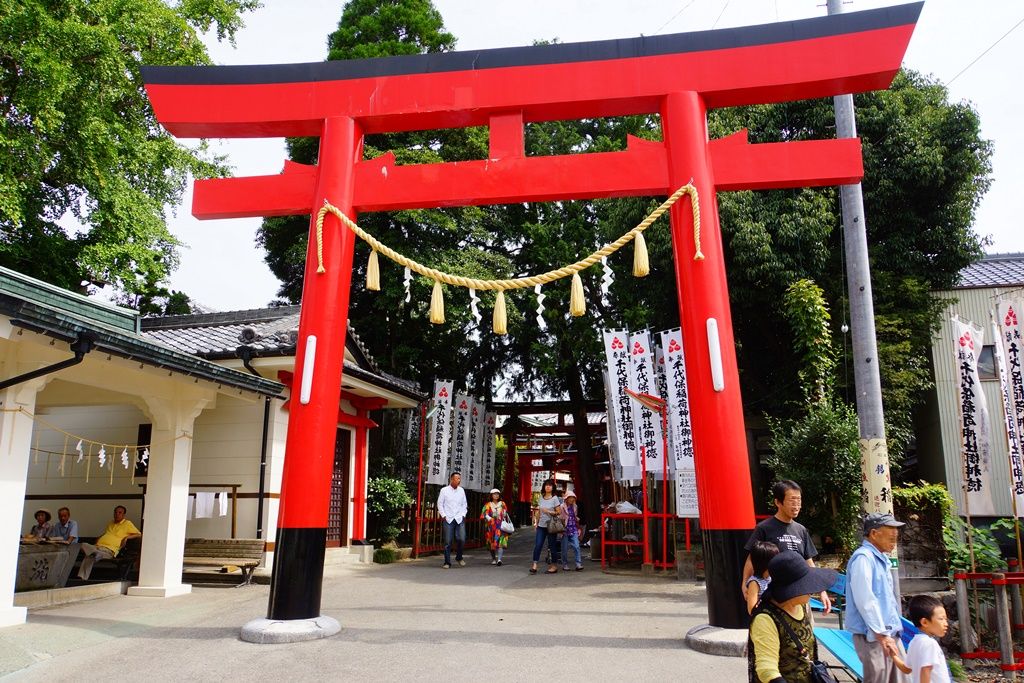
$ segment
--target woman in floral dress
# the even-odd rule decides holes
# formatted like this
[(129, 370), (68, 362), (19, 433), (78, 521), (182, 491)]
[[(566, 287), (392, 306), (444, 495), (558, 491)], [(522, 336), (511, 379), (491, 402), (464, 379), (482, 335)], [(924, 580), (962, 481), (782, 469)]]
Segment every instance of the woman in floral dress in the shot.
[(501, 530), (501, 523), (506, 514), (506, 506), (502, 499), (500, 489), (495, 488), (490, 491), (490, 499), (484, 506), (480, 518), (485, 521), (486, 540), (492, 558), (491, 565), (502, 566), (503, 553), (508, 544), (508, 535)]

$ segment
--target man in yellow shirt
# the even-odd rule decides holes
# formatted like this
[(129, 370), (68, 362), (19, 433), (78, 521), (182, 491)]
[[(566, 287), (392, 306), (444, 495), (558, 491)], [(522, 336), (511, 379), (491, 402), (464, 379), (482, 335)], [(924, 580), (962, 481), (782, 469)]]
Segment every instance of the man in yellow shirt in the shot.
[(108, 524), (104, 533), (97, 541), (95, 545), (87, 543), (81, 544), (84, 557), (77, 576), (83, 580), (88, 580), (94, 564), (97, 560), (115, 558), (129, 538), (141, 537), (141, 533), (132, 522), (126, 519), (126, 507), (118, 505), (114, 510), (114, 519)]

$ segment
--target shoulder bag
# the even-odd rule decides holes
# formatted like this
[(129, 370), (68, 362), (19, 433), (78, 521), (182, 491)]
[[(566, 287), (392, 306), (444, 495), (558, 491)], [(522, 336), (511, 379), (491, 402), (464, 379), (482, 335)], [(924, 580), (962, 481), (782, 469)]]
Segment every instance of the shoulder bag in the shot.
[(500, 529), (502, 534), (510, 535), (510, 534), (514, 533), (515, 529), (514, 525), (510, 517), (506, 512), (504, 515), (500, 525)]
[[(565, 532), (566, 528), (565, 524), (558, 514), (548, 514), (548, 518), (549, 520), (547, 528), (549, 534), (556, 534)], [(558, 502), (559, 507), (563, 504), (560, 498)]]
[(810, 660), (811, 666), (810, 679), (812, 683), (838, 683), (837, 679), (830, 672), (827, 665), (820, 661), (811, 657), (796, 634), (786, 621), (784, 617), (781, 620), (774, 615), (772, 610), (766, 610), (772, 618), (777, 626), (782, 626), (797, 647), (800, 655)]

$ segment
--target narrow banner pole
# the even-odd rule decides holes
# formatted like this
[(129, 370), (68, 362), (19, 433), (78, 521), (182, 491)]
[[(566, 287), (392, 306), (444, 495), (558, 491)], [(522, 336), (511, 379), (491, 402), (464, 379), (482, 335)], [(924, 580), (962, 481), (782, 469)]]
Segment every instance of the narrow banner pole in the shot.
[(694, 225), (689, 200), (678, 201), (670, 210), (673, 249), (691, 415), (710, 625), (728, 628), (747, 628), (749, 619), (739, 586), (746, 555), (743, 547), (754, 525), (753, 497), (723, 253), (717, 213), (716, 191), (709, 154), (705, 104), (698, 92), (687, 91), (667, 94), (660, 109), (668, 164), (670, 186), (677, 187), (692, 181), (699, 194), (701, 214), (701, 250), (706, 258), (695, 261)]
[(320, 616), (323, 567), (343, 363), (354, 242), (355, 236), (332, 215), (325, 216), (323, 228), (323, 273), (318, 273), (315, 211), (327, 200), (355, 220), (352, 208), (355, 163), (361, 153), (362, 137), (356, 121), (347, 117), (325, 119), (321, 136), (317, 183), (304, 280), (295, 366), (297, 380), (291, 398), (277, 535), (267, 618), (275, 620), (315, 619)]

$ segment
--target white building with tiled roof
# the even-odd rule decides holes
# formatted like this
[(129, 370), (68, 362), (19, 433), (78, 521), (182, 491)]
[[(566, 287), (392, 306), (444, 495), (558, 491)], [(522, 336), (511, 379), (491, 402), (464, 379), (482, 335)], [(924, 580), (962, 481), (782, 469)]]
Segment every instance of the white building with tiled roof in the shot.
[[(0, 626), (24, 621), (24, 607), (37, 589), (65, 583), (78, 550), (43, 552), (17, 540), (29, 532), (37, 509), (69, 508), (83, 538), (100, 536), (116, 504), (142, 530), (141, 559), (129, 574), (138, 581), (133, 594), (162, 597), (188, 592), (183, 574), (183, 539), (262, 539), (267, 554), (274, 552), (299, 314), (299, 306), (141, 319), (136, 312), (96, 302), (0, 268), (0, 359), (5, 369), (0, 378), (3, 417), (0, 427), (0, 533)], [(413, 383), (382, 373), (350, 327), (347, 334), (326, 544), (343, 548), (366, 537), (366, 503), (371, 437), (381, 410), (413, 408), (426, 398)], [(41, 573), (37, 566), (28, 578), (25, 569), (44, 560), (62, 563)], [(212, 514), (205, 510), (209, 497), (218, 495)], [(70, 355), (77, 347), (84, 350), (79, 360)]]
[(959, 284), (954, 289), (935, 292), (935, 296), (948, 300), (938, 332), (933, 340), (932, 357), (935, 379), (935, 390), (925, 410), (921, 411), (916, 431), (918, 444), (918, 467), (920, 474), (930, 481), (945, 482), (961, 514), (965, 514), (962, 491), (961, 430), (959, 414), (953, 325), (950, 320), (954, 314), (983, 328), (984, 347), (979, 362), (979, 372), (991, 422), (991, 448), (995, 512), (999, 516), (1012, 516), (1007, 445), (1003, 424), (1003, 409), (1000, 385), (993, 359), (993, 342), (990, 322), (1000, 297), (1021, 294), (1024, 287), (1024, 253), (988, 254), (961, 271)]

